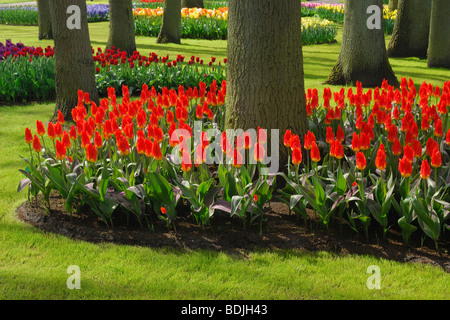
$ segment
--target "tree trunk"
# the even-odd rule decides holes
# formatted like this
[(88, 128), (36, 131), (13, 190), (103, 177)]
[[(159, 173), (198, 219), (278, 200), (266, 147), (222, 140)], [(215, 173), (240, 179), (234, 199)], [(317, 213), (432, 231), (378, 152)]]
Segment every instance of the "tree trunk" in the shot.
[(51, 22), (51, 15), (49, 7), (49, 0), (37, 0), (38, 14), (39, 41), (40, 40), (47, 39), (53, 39), (52, 27)]
[(163, 22), (161, 28), (160, 32), (157, 38), (157, 43), (173, 43), (180, 44), (181, 34), (181, 0), (166, 0), (164, 6)]
[[(72, 120), (71, 110), (77, 106), (78, 97), (77, 94), (79, 89), (89, 93), (91, 101), (99, 104), (98, 91), (96, 86), (95, 73), (95, 69), (90, 41), (87, 18), (87, 9), (85, 0), (50, 0), (49, 2), (52, 15), (52, 23), (54, 34), (55, 56), (55, 75), (56, 97), (56, 106), (54, 116), (56, 116), (59, 109), (62, 112), (66, 120)], [(67, 12), (69, 6), (75, 6), (80, 9), (79, 24), (80, 29), (69, 29), (71, 17), (77, 17), (76, 13)]]
[(376, 5), (382, 14), (383, 5), (381, 0), (360, 0), (356, 1), (350, 0), (345, 0), (345, 11), (343, 31), (343, 36), (340, 53), (336, 64), (325, 83), (325, 84), (341, 86), (355, 84), (357, 80), (365, 87), (373, 87), (380, 86), (385, 78), (390, 85), (397, 86), (399, 84), (390, 65), (387, 54), (383, 28), (368, 29), (368, 18), (370, 22), (372, 14), (366, 12), (371, 5)]
[(399, 4), (397, 17), (392, 37), (387, 50), (389, 57), (413, 57), (426, 58), (428, 46), (429, 38), (431, 7), (431, 0), (399, 0)]
[(181, 3), (181, 7), (184, 8), (204, 8), (204, 4), (203, 0), (182, 0)]
[(127, 52), (128, 56), (131, 56), (136, 49), (135, 34), (134, 26), (133, 9), (131, 0), (109, 0), (109, 19), (110, 23), (108, 43), (107, 44), (107, 48), (115, 47)]
[(432, 5), (429, 42), (428, 53), (428, 67), (435, 67), (450, 68), (450, 43), (449, 39), (450, 31), (450, 4), (448, 0), (433, 0)]
[[(227, 85), (228, 89), (226, 112), (225, 127), (230, 129), (257, 130), (258, 126), (267, 130), (268, 142), (270, 142), (270, 129), (279, 129), (278, 146), (284, 146), (279, 148), (280, 166), (282, 170), (287, 162), (287, 150), (282, 143), (284, 132), (289, 129), (303, 137), (307, 130), (307, 121), (304, 82), (303, 61), (301, 33), (301, 2), (297, 0), (275, 1), (267, 0), (251, 1), (229, 0), (228, 39)], [(267, 148), (271, 148), (270, 143)]]
[(399, 0), (389, 0), (389, 4), (388, 7), (390, 11), (393, 11), (399, 8), (398, 7)]

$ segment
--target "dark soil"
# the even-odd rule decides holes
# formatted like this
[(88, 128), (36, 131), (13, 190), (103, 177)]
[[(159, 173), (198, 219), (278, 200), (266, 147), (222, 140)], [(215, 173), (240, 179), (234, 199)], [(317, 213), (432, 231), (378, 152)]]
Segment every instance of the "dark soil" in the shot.
[(314, 222), (314, 213), (310, 211), (311, 219), (305, 228), (302, 218), (299, 222), (294, 214), (290, 214), (288, 206), (280, 202), (272, 202), (266, 213), (267, 221), (263, 226), (263, 234), (260, 234), (259, 223), (255, 223), (249, 230), (244, 230), (242, 221), (237, 218), (231, 218), (225, 213), (216, 210), (209, 227), (198, 226), (187, 208), (180, 208), (176, 222), (176, 230), (170, 230), (157, 220), (153, 223), (154, 231), (132, 222), (127, 225), (124, 221), (116, 220), (113, 227), (109, 227), (99, 218), (88, 210), (83, 214), (68, 214), (64, 209), (64, 202), (56, 193), (50, 197), (50, 212), (45, 209), (40, 199), (25, 202), (17, 210), (18, 218), (46, 232), (60, 234), (70, 238), (97, 243), (108, 242), (119, 244), (144, 246), (157, 248), (164, 247), (171, 247), (184, 250), (194, 250), (199, 249), (220, 251), (242, 255), (251, 250), (277, 250), (292, 249), (307, 252), (327, 251), (342, 255), (351, 254), (369, 255), (381, 258), (404, 262), (431, 264), (450, 272), (450, 242), (446, 233), (446, 239), (438, 243), (443, 255), (438, 253), (433, 242), (427, 238), (421, 245), (420, 232), (415, 232), (417, 237), (412, 236), (410, 246), (404, 246), (400, 231), (391, 229), (388, 231), (387, 240), (382, 241), (381, 230), (371, 229), (369, 240), (366, 240), (364, 234), (358, 233), (351, 229), (345, 224), (341, 227), (338, 221), (334, 222), (327, 231)]

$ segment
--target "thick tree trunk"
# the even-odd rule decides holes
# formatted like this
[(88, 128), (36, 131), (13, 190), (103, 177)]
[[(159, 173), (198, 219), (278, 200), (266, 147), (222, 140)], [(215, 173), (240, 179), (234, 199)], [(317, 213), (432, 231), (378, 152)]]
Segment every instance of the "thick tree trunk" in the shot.
[[(87, 18), (86, 4), (85, 0), (50, 0), (50, 9), (52, 13), (52, 23), (54, 35), (55, 55), (56, 106), (55, 111), (55, 117), (59, 109), (62, 112), (66, 120), (72, 120), (71, 110), (77, 106), (78, 97), (77, 94), (79, 89), (90, 94), (90, 99), (98, 104), (99, 103), (98, 92), (95, 79), (95, 69), (90, 41)], [(72, 17), (77, 17), (76, 13), (67, 12), (69, 6), (77, 6), (80, 10), (80, 28), (69, 29), (70, 22)]]
[(431, 4), (432, 0), (399, 0), (399, 5), (397, 17), (392, 37), (387, 50), (389, 57), (413, 57), (426, 58), (429, 39), (430, 20), (431, 12)]
[(307, 130), (307, 121), (304, 82), (303, 61), (301, 33), (301, 2), (297, 0), (282, 1), (282, 2), (267, 0), (251, 1), (229, 0), (228, 40), (227, 85), (228, 89), (225, 126), (230, 129), (257, 130), (258, 126), (267, 130), (269, 143), (271, 129), (279, 129), (279, 133), (280, 159), (280, 169), (283, 169), (287, 161), (287, 150), (282, 143), (284, 132), (289, 129), (303, 137)]
[(398, 7), (399, 0), (389, 0), (389, 4), (388, 7), (390, 11), (393, 11), (399, 8)]
[(115, 47), (127, 52), (130, 57), (136, 49), (135, 34), (134, 26), (133, 9), (131, 0), (109, 0), (109, 19), (110, 23), (108, 43), (107, 44), (107, 48)]
[(181, 7), (184, 8), (204, 8), (204, 4), (203, 0), (182, 0), (181, 3)]
[(164, 6), (163, 22), (161, 28), (160, 32), (157, 38), (157, 43), (174, 43), (179, 44), (181, 37), (181, 0), (166, 0)]
[(53, 39), (52, 27), (51, 22), (51, 13), (49, 7), (49, 0), (37, 0), (38, 14), (38, 22), (39, 36), (39, 40), (48, 39)]
[(448, 0), (433, 0), (432, 6), (431, 21), (428, 54), (428, 67), (437, 67), (450, 68), (450, 43), (449, 39), (450, 31), (450, 4)]
[(373, 87), (380, 86), (385, 78), (391, 86), (398, 86), (398, 80), (395, 76), (389, 62), (387, 54), (383, 28), (375, 28), (369, 29), (367, 20), (371, 21), (372, 14), (366, 11), (371, 5), (375, 5), (380, 8), (381, 15), (383, 6), (382, 0), (345, 0), (345, 12), (341, 50), (336, 64), (325, 83), (332, 85), (355, 85), (357, 81), (361, 82), (362, 86), (367, 87)]

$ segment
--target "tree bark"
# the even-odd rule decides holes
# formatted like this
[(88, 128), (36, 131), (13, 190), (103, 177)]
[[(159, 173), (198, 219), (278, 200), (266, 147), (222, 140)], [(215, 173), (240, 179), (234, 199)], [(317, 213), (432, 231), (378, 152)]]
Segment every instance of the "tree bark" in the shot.
[(397, 17), (392, 37), (387, 50), (389, 57), (413, 57), (426, 58), (429, 39), (430, 20), (431, 12), (431, 0), (399, 0), (399, 4)]
[(390, 11), (393, 11), (399, 8), (398, 7), (399, 0), (389, 0), (389, 4), (388, 7)]
[[(71, 110), (77, 106), (78, 97), (77, 94), (79, 89), (89, 93), (92, 102), (99, 103), (98, 91), (96, 85), (94, 60), (93, 62), (87, 19), (87, 9), (85, 0), (49, 0), (54, 34), (55, 56), (55, 70), (56, 104), (54, 116), (55, 118), (59, 109), (62, 112), (66, 120), (72, 120)], [(68, 19), (74, 16), (71, 12), (67, 13), (68, 7), (74, 5), (80, 8), (80, 29), (68, 29)]]
[(136, 49), (134, 23), (132, 1), (130, 0), (109, 0), (109, 19), (110, 23), (108, 43), (107, 44), (107, 48), (115, 47), (127, 52), (127, 56), (131, 56)]
[(182, 0), (181, 3), (181, 7), (184, 8), (204, 8), (204, 4), (203, 0)]
[(450, 31), (450, 3), (446, 0), (433, 0), (432, 5), (429, 42), (428, 53), (428, 67), (435, 67), (450, 68), (450, 43), (449, 39)]
[(39, 40), (48, 39), (53, 39), (52, 27), (51, 22), (51, 13), (49, 7), (49, 0), (37, 0), (38, 14), (38, 21), (39, 37), (38, 35)]
[[(282, 1), (282, 2), (267, 0), (251, 1), (229, 0), (228, 38), (227, 87), (228, 94), (227, 98), (225, 126), (230, 129), (257, 130), (258, 126), (267, 130), (268, 142), (270, 142), (270, 129), (279, 129), (278, 145), (280, 146), (280, 168), (284, 168), (287, 161), (287, 151), (282, 142), (284, 132), (288, 129), (304, 138), (307, 131), (307, 121), (304, 82), (303, 59), (301, 33), (301, 2), (296, 0)], [(266, 147), (271, 148), (270, 144)]]
[(157, 38), (157, 43), (173, 43), (180, 44), (181, 34), (181, 0), (166, 0), (164, 6), (163, 22), (161, 28), (160, 32)]
[(361, 82), (362, 86), (367, 87), (373, 87), (380, 86), (385, 78), (391, 86), (398, 86), (398, 80), (395, 76), (388, 59), (383, 28), (377, 29), (378, 28), (369, 29), (367, 24), (372, 15), (367, 13), (367, 9), (372, 5), (378, 6), (382, 15), (383, 4), (381, 0), (360, 0), (356, 1), (350, 0), (345, 0), (345, 11), (343, 31), (343, 36), (340, 53), (336, 64), (325, 83), (331, 85), (355, 85), (357, 81)]

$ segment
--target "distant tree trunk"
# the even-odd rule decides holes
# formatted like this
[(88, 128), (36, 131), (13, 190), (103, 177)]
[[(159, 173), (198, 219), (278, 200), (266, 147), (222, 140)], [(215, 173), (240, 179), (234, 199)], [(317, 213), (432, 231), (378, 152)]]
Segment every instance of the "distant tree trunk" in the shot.
[(389, 0), (389, 4), (388, 7), (390, 11), (394, 11), (394, 10), (398, 9), (398, 4), (399, 0)]
[(49, 0), (37, 0), (38, 16), (39, 39), (39, 40), (48, 39), (53, 39), (52, 27), (51, 22), (51, 13), (49, 7)]
[[(71, 110), (77, 106), (78, 97), (77, 94), (79, 89), (89, 93), (91, 100), (98, 104), (99, 102), (98, 92), (95, 79), (95, 69), (90, 41), (87, 18), (87, 9), (85, 0), (50, 0), (49, 2), (52, 15), (52, 23), (54, 35), (55, 55), (55, 68), (56, 106), (54, 116), (55, 118), (59, 109), (62, 112), (66, 120), (72, 120)], [(77, 6), (80, 10), (80, 29), (74, 28), (73, 30), (68, 28), (71, 17), (77, 17), (76, 13), (67, 12), (69, 6)]]
[(345, 0), (345, 11), (343, 31), (343, 38), (341, 46), (341, 50), (336, 64), (325, 83), (332, 85), (355, 85), (357, 81), (361, 82), (362, 86), (367, 87), (373, 87), (380, 86), (385, 78), (391, 86), (398, 86), (398, 80), (395, 76), (388, 59), (383, 28), (377, 28), (369, 29), (367, 24), (371, 14), (367, 14), (367, 9), (372, 5), (376, 5), (382, 14), (383, 5), (382, 0)]
[(204, 4), (203, 0), (182, 0), (181, 3), (181, 7), (184, 8), (195, 8), (193, 7), (200, 8), (204, 8)]
[(450, 31), (450, 4), (448, 0), (433, 0), (432, 7), (430, 32), (428, 52), (428, 67), (437, 67), (450, 68), (450, 43), (449, 39)]
[(107, 44), (107, 48), (115, 47), (127, 52), (130, 57), (136, 49), (134, 23), (132, 1), (130, 0), (109, 0), (109, 19), (110, 23), (108, 43)]
[(279, 146), (284, 146), (279, 150), (280, 156), (280, 167), (282, 170), (287, 162), (287, 150), (282, 143), (284, 132), (288, 129), (303, 138), (307, 131), (307, 121), (305, 95), (301, 30), (301, 2), (297, 0), (276, 1), (268, 0), (249, 1), (235, 0), (229, 0), (228, 5), (229, 11), (228, 28), (227, 97), (225, 127), (232, 129), (240, 129), (244, 130), (262, 128), (267, 130), (270, 143), (270, 129), (279, 129)]
[(157, 38), (157, 43), (174, 43), (179, 44), (181, 37), (181, 0), (166, 0), (164, 6), (163, 22), (161, 28), (160, 32)]
[(392, 37), (387, 50), (389, 57), (413, 57), (426, 58), (429, 39), (430, 20), (431, 12), (431, 4), (432, 0), (399, 0), (398, 12)]

